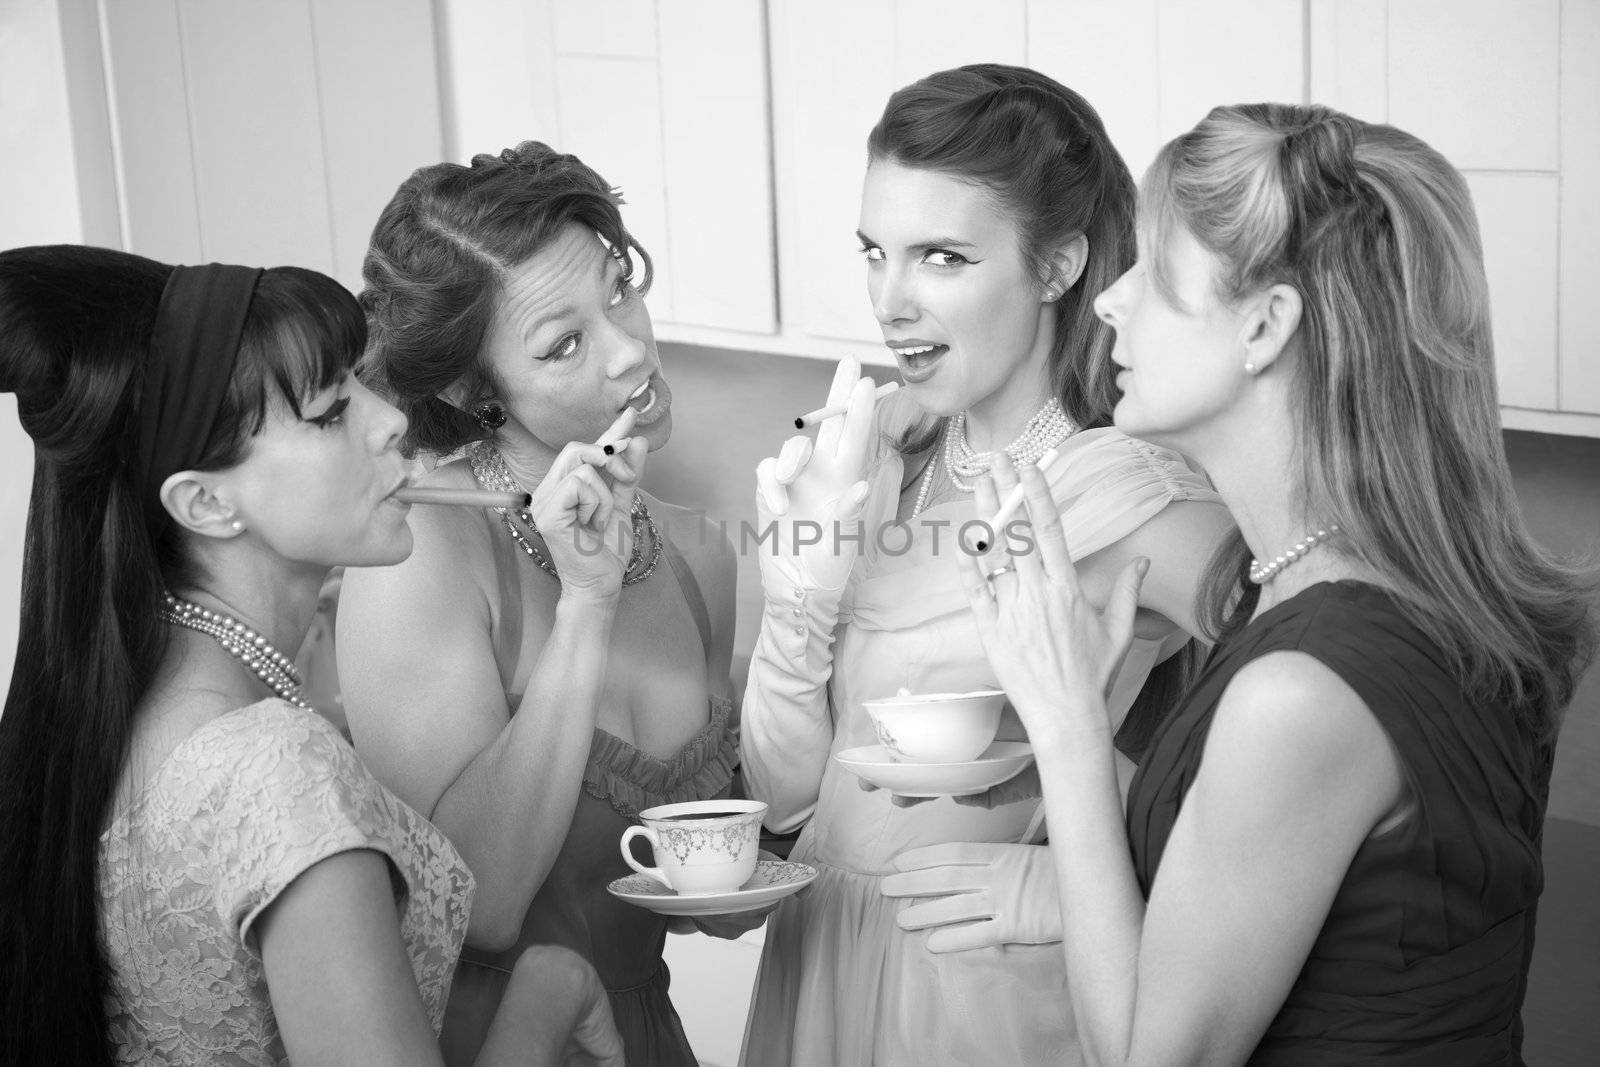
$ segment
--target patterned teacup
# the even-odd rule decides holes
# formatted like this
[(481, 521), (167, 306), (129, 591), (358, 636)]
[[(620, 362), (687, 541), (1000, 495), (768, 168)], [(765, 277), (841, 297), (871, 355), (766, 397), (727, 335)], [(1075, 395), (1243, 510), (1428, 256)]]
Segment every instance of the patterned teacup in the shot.
[[(758, 856), (760, 827), (768, 807), (764, 802), (731, 799), (683, 802), (658, 806), (640, 812), (641, 826), (628, 827), (619, 841), (623, 858), (633, 870), (654, 878), (684, 896), (703, 895), (733, 891), (745, 884), (754, 874)], [(630, 846), (634, 837), (644, 837), (652, 844), (657, 867), (645, 867), (634, 858)]]

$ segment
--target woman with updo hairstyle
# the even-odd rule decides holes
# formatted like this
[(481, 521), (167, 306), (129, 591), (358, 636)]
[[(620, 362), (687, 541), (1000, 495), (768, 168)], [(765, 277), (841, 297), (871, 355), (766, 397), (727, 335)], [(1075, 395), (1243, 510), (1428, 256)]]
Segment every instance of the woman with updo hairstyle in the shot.
[[(293, 1062), (442, 1063), (437, 1036), (472, 902), (473, 877), (444, 836), (369, 774), (337, 730), (307, 705), (290, 654), (302, 642), (330, 567), (395, 564), (412, 549), (406, 506), (394, 497), (413, 475), (398, 447), (405, 420), (350, 374), (366, 337), (358, 305), (333, 279), (298, 267), (170, 266), (120, 251), (57, 245), (0, 252), (0, 388), (11, 393), (36, 450), (25, 546), (20, 636), (0, 733), (0, 1061), (9, 1064), (277, 1064)], [(572, 951), (542, 948), (525, 954), (480, 1063), (557, 1064), (571, 1052), (620, 1066), (620, 1042), (593, 970)]]
[[(1103, 594), (1130, 558), (1157, 560), (1141, 601), (1140, 636), (1118, 675), (1109, 701), (1124, 751), (1134, 756), (1172, 688), (1151, 676), (1181, 669), (1176, 651), (1200, 634), (1195, 601), (1205, 563), (1232, 526), (1207, 485), (1178, 455), (1134, 440), (1107, 425), (1115, 397), (1110, 332), (1093, 314), (1091, 299), (1133, 260), (1134, 185), (1094, 109), (1078, 94), (1033, 70), (985, 63), (936, 73), (893, 94), (871, 135), (859, 226), (869, 298), (904, 385), (881, 404), (853, 361), (840, 366), (829, 401), (849, 409), (760, 464), (758, 508), (781, 542), (759, 555), (766, 605), (744, 702), (743, 766), (752, 796), (768, 802), (771, 830), (801, 830), (791, 857), (818, 867), (816, 883), (780, 906), (769, 928), (745, 1038), (745, 1064), (1077, 1063), (1053, 872), (1042, 839), (1038, 779), (1028, 772), (979, 796), (919, 803), (870, 790), (832, 756), (880, 740), (861, 702), (898, 693), (966, 693), (995, 685), (952, 562), (963, 526), (994, 513), (975, 504), (970, 483), (1003, 453), (1028, 465), (1058, 451), (1049, 475), (1081, 564)], [(1022, 740), (1020, 724), (1008, 713), (999, 737)], [(793, 535), (814, 523), (826, 533), (817, 545)]]
[[(595, 964), (608, 991), (630, 1063), (692, 1067), (696, 1062), (669, 996), (663, 949), (668, 928), (734, 936), (764, 920), (764, 914), (670, 920), (610, 895), (607, 884), (631, 872), (619, 854), (618, 839), (652, 805), (728, 796), (737, 757), (737, 722), (730, 691), (735, 560), (726, 539), (704, 516), (649, 497), (637, 488), (647, 452), (667, 443), (671, 403), (645, 306), (650, 260), (624, 227), (612, 186), (577, 158), (529, 141), (496, 155), (423, 167), (402, 184), (373, 229), (361, 298), (372, 331), (363, 373), (412, 420), (406, 444), (435, 462), (428, 485), (535, 492), (532, 507), (516, 510), (435, 509), (413, 519), (417, 550), (400, 566), (346, 577), (338, 620), (339, 675), (355, 746), (383, 782), (432, 819), (459, 849), (478, 881), (478, 895), (443, 1034), (450, 1062), (470, 1062), (503, 995), (518, 950), (536, 940), (567, 945)], [(605, 524), (605, 537), (594, 536), (578, 519)]]
[[(1079, 1038), (1091, 1063), (1402, 1064), (1411, 1067), (1522, 1064), (1522, 1004), (1542, 882), (1540, 842), (1558, 721), (1593, 650), (1596, 574), (1550, 558), (1524, 529), (1502, 446), (1482, 246), (1466, 180), (1438, 153), (1409, 133), (1314, 106), (1263, 104), (1219, 108), (1160, 151), (1142, 187), (1140, 261), (1096, 302), (1117, 333), (1118, 427), (1190, 453), (1209, 473), (1240, 529), (1219, 555), (1204, 605), (1223, 636), (1197, 682), (1155, 737), (1128, 794), (1126, 824), (1109, 764), (1112, 740), (1102, 688), (1127, 644), (1141, 570), (1131, 564), (1104, 609), (1086, 597), (1047, 487), (1030, 471), (1021, 473), (1040, 549), (995, 581), (973, 560), (960, 567), (990, 660), (1030, 732), (1044, 788)], [(1017, 472), (1002, 464), (978, 489), (987, 502), (1016, 485)]]

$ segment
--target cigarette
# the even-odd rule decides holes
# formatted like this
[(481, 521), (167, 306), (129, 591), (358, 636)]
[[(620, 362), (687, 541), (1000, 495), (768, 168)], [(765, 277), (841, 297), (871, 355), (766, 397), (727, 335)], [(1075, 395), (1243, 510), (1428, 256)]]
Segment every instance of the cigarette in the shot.
[(531, 503), (531, 494), (518, 492), (407, 486), (396, 491), (393, 496), (402, 503), (497, 508), (528, 508)]
[[(795, 418), (794, 423), (796, 429), (805, 429), (818, 424), (825, 419), (846, 413), (848, 409), (845, 404), (836, 404), (817, 409)], [(876, 398), (883, 399), (899, 388), (899, 381), (890, 381), (878, 387), (875, 391)]]
[(635, 409), (629, 407), (624, 410), (607, 430), (595, 441), (595, 445), (602, 448), (608, 456), (613, 453), (615, 443), (628, 435), (633, 428), (637, 415)]
[[(1010, 521), (1023, 504), (1026, 495), (1024, 486), (1019, 482), (1007, 496), (999, 509), (987, 522), (988, 527), (998, 534), (1006, 523)], [(1060, 459), (1060, 451), (1053, 447), (1041, 455), (1036, 465), (1041, 472), (1048, 477), (1051, 467)], [(986, 552), (990, 545), (984, 540), (979, 540), (974, 544), (977, 552)]]

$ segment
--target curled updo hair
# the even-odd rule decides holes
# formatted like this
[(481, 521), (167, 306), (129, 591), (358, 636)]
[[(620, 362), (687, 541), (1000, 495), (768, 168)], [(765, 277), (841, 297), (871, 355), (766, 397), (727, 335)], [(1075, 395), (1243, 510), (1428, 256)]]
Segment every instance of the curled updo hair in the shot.
[[(1339, 524), (1343, 547), (1390, 582), (1418, 625), (1453, 657), (1475, 695), (1518, 710), (1530, 732), (1550, 738), (1594, 643), (1588, 604), (1594, 577), (1552, 560), (1528, 535), (1511, 485), (1499, 420), (1487, 283), (1477, 222), (1465, 179), (1421, 139), (1387, 125), (1369, 124), (1324, 107), (1257, 104), (1216, 108), (1192, 130), (1165, 145), (1147, 174), (1142, 195), (1153, 281), (1171, 300), (1172, 288), (1162, 252), (1172, 231), (1183, 228), (1218, 259), (1217, 297), (1229, 303), (1274, 284), (1293, 285), (1304, 302), (1291, 388), (1303, 509), (1313, 525)], [(1214, 624), (1225, 631), (1246, 619), (1255, 601), (1254, 589), (1230, 611), (1249, 558), (1242, 539), (1235, 538), (1214, 565), (1206, 598)]]
[[(1095, 109), (1079, 94), (1035, 70), (999, 64), (975, 64), (932, 74), (894, 93), (868, 139), (869, 159), (939, 172), (984, 186), (1015, 224), (1024, 252), (1042, 288), (1054, 280), (1054, 253), (1081, 233), (1088, 241), (1088, 260), (1078, 281), (1055, 302), (1056, 336), (1048, 361), (1052, 387), (1067, 414), (1081, 427), (1107, 425), (1118, 398), (1110, 355), (1115, 333), (1093, 313), (1093, 299), (1131, 266), (1135, 256), (1135, 185)], [(907, 450), (912, 452), (932, 441), (925, 431)]]
[[(100, 836), (109, 821), (117, 782), (127, 757), (135, 710), (155, 675), (166, 647), (166, 629), (155, 621), (163, 588), (194, 579), (179, 530), (164, 510), (147, 506), (138, 461), (140, 407), (154, 324), (171, 266), (122, 252), (73, 245), (16, 249), (0, 253), (0, 392), (15, 392), (22, 425), (34, 442), (34, 467), (25, 536), (19, 635), (11, 684), (0, 720), (0, 943), (0, 1063), (110, 1063), (104, 1013), (109, 967), (103, 946), (96, 876)], [(259, 279), (246, 315), (234, 372), (195, 470), (223, 469), (242, 461), (276, 394), (298, 415), (302, 400), (341, 379), (364, 347), (365, 324), (353, 297), (329, 277), (288, 266), (268, 270)]]
[(404, 448), (446, 454), (485, 435), (475, 420), (438, 397), (460, 383), (469, 402), (494, 395), (498, 390), (481, 352), (508, 273), (538, 253), (567, 225), (575, 222), (599, 234), (622, 264), (625, 278), (634, 281), (636, 257), (643, 270), (636, 287), (647, 292), (653, 274), (650, 257), (624, 227), (618, 207), (622, 200), (604, 179), (575, 156), (559, 153), (542, 142), (528, 141), (495, 155), (477, 154), (469, 166), (441, 163), (417, 169), (401, 186), (378, 218), (364, 263), (361, 299), (371, 338), (362, 374), (406, 415), (410, 425)]

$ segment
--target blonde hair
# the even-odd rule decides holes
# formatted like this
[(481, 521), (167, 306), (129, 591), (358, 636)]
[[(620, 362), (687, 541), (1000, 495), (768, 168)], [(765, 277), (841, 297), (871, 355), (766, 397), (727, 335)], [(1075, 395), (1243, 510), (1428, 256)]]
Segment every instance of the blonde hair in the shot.
[[(1365, 123), (1325, 107), (1256, 104), (1216, 108), (1192, 130), (1165, 145), (1146, 175), (1140, 204), (1149, 225), (1153, 282), (1171, 293), (1159, 251), (1175, 226), (1186, 230), (1219, 259), (1218, 296), (1230, 302), (1274, 283), (1292, 284), (1304, 301), (1293, 395), (1302, 506), (1311, 521), (1341, 526), (1340, 547), (1384, 577), (1414, 621), (1456, 662), (1471, 694), (1513, 706), (1540, 740), (1552, 736), (1593, 645), (1593, 573), (1551, 559), (1528, 535), (1512, 489), (1500, 427), (1487, 286), (1477, 222), (1466, 183), (1457, 170), (1420, 139), (1390, 126)], [(1248, 556), (1239, 538), (1218, 556), (1206, 594), (1212, 622), (1223, 631), (1247, 618), (1253, 595), (1225, 621)]]

